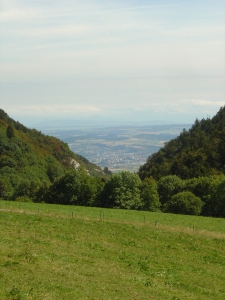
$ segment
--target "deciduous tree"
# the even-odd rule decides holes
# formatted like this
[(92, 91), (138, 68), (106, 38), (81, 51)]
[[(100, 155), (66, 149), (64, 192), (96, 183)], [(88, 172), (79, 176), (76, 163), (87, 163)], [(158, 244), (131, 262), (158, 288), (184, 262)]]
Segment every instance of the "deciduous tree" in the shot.
[(178, 193), (176, 195), (172, 196), (172, 198), (166, 203), (165, 207), (165, 211), (167, 212), (179, 214), (198, 215), (200, 214), (203, 203), (200, 198), (195, 196), (193, 193), (186, 191)]

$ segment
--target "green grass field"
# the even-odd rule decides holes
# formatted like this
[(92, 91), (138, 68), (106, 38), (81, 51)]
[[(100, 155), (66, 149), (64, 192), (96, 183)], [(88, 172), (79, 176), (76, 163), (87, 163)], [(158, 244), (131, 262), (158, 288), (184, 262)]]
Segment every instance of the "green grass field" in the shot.
[(186, 299), (190, 300), (199, 299), (225, 299), (225, 219), (218, 219), (190, 216), (94, 208), (0, 201), (0, 299), (52, 299), (98, 299), (140, 300), (153, 299), (167, 299), (171, 300)]

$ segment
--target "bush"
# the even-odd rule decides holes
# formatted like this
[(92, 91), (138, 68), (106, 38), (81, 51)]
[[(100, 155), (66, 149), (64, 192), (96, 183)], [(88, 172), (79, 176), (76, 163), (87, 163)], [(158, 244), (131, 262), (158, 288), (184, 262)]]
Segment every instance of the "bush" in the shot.
[(215, 217), (225, 217), (225, 177), (223, 176), (221, 176), (212, 182), (210, 193), (205, 205), (205, 211), (207, 215)]
[(192, 192), (184, 191), (185, 192), (180, 192), (175, 195), (166, 203), (165, 210), (167, 212), (179, 214), (198, 215), (201, 213), (201, 208), (202, 210), (203, 203), (199, 197), (195, 196)]
[(171, 198), (171, 197), (179, 192), (183, 192), (182, 191), (184, 187), (184, 182), (178, 176), (174, 175), (167, 175), (169, 176), (162, 177), (158, 182), (158, 190), (160, 201), (162, 204), (163, 205), (167, 203)]
[(19, 196), (21, 197), (17, 197), (15, 200), (15, 201), (22, 202), (32, 202), (32, 200), (27, 196)]
[(214, 180), (213, 177), (199, 177), (197, 178), (193, 178), (186, 181), (185, 182), (185, 190), (192, 192), (195, 196), (199, 197), (204, 202), (207, 198), (209, 194), (210, 187), (213, 180)]
[(41, 190), (39, 190), (41, 196), (43, 201), (47, 203), (54, 203), (68, 205), (94, 206), (97, 206), (97, 202), (99, 195), (103, 188), (103, 184), (99, 178), (92, 177), (88, 175), (86, 171), (82, 170), (73, 170), (66, 172), (64, 176), (57, 178), (54, 182), (48, 189), (46, 193), (42, 194)]

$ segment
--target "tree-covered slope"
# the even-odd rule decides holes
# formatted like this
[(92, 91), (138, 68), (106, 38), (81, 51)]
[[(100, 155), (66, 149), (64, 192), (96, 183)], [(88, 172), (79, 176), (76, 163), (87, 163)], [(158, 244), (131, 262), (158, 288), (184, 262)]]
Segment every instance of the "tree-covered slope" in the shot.
[(57, 178), (64, 174), (65, 171), (69, 169), (84, 169), (90, 174), (96, 176), (104, 176), (101, 168), (91, 163), (83, 157), (72, 152), (69, 148), (67, 144), (54, 137), (47, 136), (34, 129), (29, 129), (11, 118), (0, 108), (0, 197), (4, 196), (7, 198), (16, 197), (19, 192), (23, 188), (29, 188), (30, 192), (37, 184), (44, 181), (48, 182), (52, 182)]
[(141, 179), (151, 176), (157, 180), (164, 176), (171, 175), (176, 175), (183, 179), (188, 179), (201, 176), (206, 176), (216, 174), (221, 174), (225, 173), (225, 107), (224, 105), (212, 119), (209, 118), (195, 121), (195, 123), (189, 131), (184, 130), (178, 137), (166, 143), (160, 150), (149, 157), (144, 165), (139, 168), (139, 175)]

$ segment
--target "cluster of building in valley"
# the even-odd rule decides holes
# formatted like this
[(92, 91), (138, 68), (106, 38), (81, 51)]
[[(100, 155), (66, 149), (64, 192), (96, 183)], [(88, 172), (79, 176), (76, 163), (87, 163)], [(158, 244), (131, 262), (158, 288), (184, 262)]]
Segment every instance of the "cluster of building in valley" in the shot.
[(75, 152), (85, 157), (93, 163), (103, 168), (108, 167), (111, 171), (115, 172), (123, 170), (138, 171), (140, 165), (143, 165), (150, 154), (158, 150), (159, 147), (154, 146), (145, 148), (143, 147), (128, 147), (124, 146), (116, 147), (97, 146), (89, 145), (80, 147), (81, 145), (77, 146), (76, 144), (70, 144), (70, 148)]
[(179, 124), (168, 124), (170, 125), (135, 126), (123, 126), (94, 128), (90, 127), (86, 128), (80, 128), (65, 130), (50, 130), (45, 133), (55, 136), (69, 144), (71, 150), (78, 154), (79, 154), (86, 158), (91, 162), (103, 168), (107, 167), (113, 172), (118, 172), (122, 170), (128, 170), (134, 172), (138, 171), (139, 167), (145, 163), (147, 159), (152, 153), (156, 152), (163, 146), (165, 142), (179, 135), (183, 128), (189, 128), (191, 125)]

